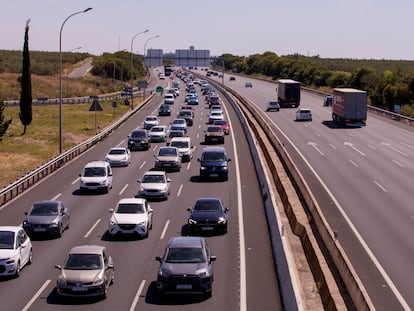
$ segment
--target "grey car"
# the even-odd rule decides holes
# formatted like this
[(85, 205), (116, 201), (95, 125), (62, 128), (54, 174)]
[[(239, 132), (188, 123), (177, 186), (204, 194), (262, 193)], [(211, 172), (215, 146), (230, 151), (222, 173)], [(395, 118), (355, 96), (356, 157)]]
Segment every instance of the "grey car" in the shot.
[(212, 292), (213, 274), (213, 263), (217, 258), (211, 254), (210, 249), (206, 241), (203, 237), (196, 237), (181, 236), (171, 238), (168, 243), (163, 256), (157, 256), (156, 260), (160, 262), (157, 279), (157, 289), (160, 294), (177, 293), (187, 293), (202, 294), (210, 298)]
[(46, 233), (60, 238), (64, 230), (69, 228), (70, 222), (70, 218), (69, 209), (64, 206), (63, 202), (59, 201), (49, 200), (45, 200), (43, 201), (35, 202), (31, 208), (30, 211), (25, 213), (26, 217), (23, 223), (23, 227), (30, 237), (36, 234), (44, 234)]

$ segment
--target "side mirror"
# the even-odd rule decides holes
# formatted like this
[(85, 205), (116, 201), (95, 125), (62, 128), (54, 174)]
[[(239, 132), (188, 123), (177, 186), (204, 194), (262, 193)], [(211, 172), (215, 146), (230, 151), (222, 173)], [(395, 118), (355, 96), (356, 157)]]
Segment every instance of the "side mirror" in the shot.
[(160, 262), (162, 261), (161, 257), (160, 256), (156, 256), (155, 259)]
[(216, 261), (217, 257), (216, 259), (216, 256), (210, 256), (210, 262), (212, 262)]
[(187, 212), (188, 210), (190, 213), (191, 209), (192, 208), (187, 208)]
[(114, 209), (112, 208), (107, 210), (111, 213), (115, 212), (114, 211)]
[(232, 160), (230, 158), (226, 160), (229, 162)]
[(60, 265), (55, 265), (54, 267), (57, 269), (61, 270), (62, 268), (62, 266)]

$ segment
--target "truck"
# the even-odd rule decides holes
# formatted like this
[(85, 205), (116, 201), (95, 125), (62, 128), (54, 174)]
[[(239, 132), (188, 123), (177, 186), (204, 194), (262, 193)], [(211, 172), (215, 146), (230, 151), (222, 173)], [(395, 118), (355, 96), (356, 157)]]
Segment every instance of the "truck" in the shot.
[(358, 127), (366, 125), (367, 115), (367, 93), (361, 90), (350, 88), (335, 88), (334, 91), (332, 109), (332, 117), (333, 121), (343, 124), (347, 126), (356, 126)]
[(170, 65), (165, 65), (164, 68), (164, 72), (165, 76), (170, 76), (173, 70), (172, 66)]
[(300, 82), (290, 79), (278, 79), (277, 82), (277, 86), (276, 90), (280, 107), (298, 107), (300, 104)]

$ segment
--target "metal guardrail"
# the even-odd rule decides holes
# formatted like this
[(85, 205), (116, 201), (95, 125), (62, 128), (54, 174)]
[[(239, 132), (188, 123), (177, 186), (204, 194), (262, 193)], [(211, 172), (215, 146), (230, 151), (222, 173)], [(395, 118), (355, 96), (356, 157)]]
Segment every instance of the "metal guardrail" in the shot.
[(73, 147), (67, 151), (57, 156), (48, 162), (40, 166), (36, 169), (14, 182), (0, 190), (0, 207), (16, 197), (29, 188), (50, 174), (54, 172), (79, 155), (97, 143), (102, 140), (144, 106), (149, 101), (155, 96), (152, 94), (143, 102), (132, 110), (129, 111), (122, 117), (104, 129), (98, 134), (80, 144)]

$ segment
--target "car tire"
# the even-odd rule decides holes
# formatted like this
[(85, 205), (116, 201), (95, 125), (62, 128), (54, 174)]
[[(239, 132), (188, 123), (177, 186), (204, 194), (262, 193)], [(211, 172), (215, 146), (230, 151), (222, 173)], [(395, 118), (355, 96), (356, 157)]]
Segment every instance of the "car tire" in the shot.
[(59, 224), (58, 231), (56, 233), (56, 237), (59, 238), (61, 237), (64, 229), (63, 228), (62, 224)]
[(27, 265), (30, 265), (33, 261), (33, 253), (31, 248), (30, 250), (29, 256), (28, 260)]
[(16, 266), (16, 270), (14, 276), (16, 278), (18, 278), (20, 276), (20, 272), (21, 268), (20, 265), (20, 261), (18, 261)]

